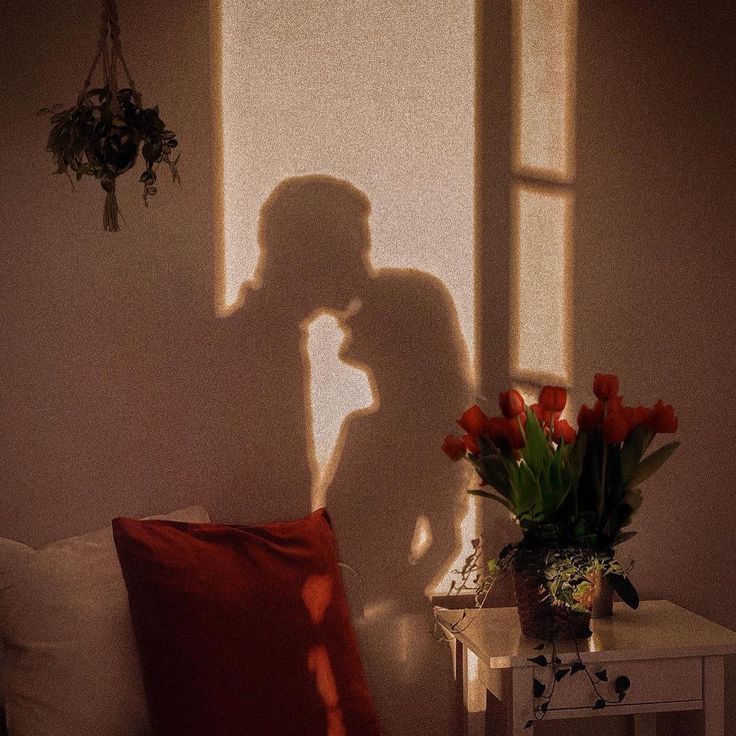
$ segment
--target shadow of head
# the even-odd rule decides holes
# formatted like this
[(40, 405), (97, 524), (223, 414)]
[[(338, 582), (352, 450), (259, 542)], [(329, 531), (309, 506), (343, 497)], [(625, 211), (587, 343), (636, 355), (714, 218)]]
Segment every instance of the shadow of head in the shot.
[(317, 309), (336, 311), (344, 309), (353, 297), (360, 293), (370, 273), (368, 253), (370, 246), (370, 233), (368, 223), (371, 205), (367, 196), (349, 182), (327, 175), (310, 175), (288, 178), (279, 183), (263, 204), (260, 212), (258, 236), (260, 252), (258, 276), (263, 288), (280, 290), (293, 306), (301, 308), (305, 314)]
[(423, 387), (424, 391), (416, 396), (425, 406), (433, 397), (426, 396), (429, 386), (435, 385), (442, 396), (452, 389), (466, 393), (468, 358), (454, 302), (447, 287), (436, 276), (414, 269), (383, 268), (376, 271), (360, 296), (359, 307), (342, 315), (341, 324), (347, 333), (340, 351), (341, 360), (360, 368), (368, 368), (385, 389), (387, 384), (410, 382)]

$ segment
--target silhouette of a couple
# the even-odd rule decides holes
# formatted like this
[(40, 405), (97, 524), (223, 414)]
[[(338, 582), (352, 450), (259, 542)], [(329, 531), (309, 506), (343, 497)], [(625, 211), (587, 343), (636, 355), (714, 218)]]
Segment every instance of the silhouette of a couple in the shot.
[[(244, 288), (237, 308), (220, 323), (212, 371), (214, 452), (224, 453), (217, 464), (230, 470), (219, 514), (253, 522), (304, 515), (312, 506), (310, 380), (306, 346), (308, 324), (321, 312), (334, 314), (347, 334), (339, 358), (369, 374), (375, 404), (346, 417), (327, 478), (326, 497), (342, 559), (357, 571), (368, 613), (362, 648), (387, 733), (409, 734), (420, 728), (416, 708), (402, 708), (398, 689), (412, 687), (405, 697), (427, 699), (425, 733), (451, 733), (451, 727), (439, 732), (431, 703), (443, 686), (435, 679), (420, 686), (420, 679), (451, 677), (436, 666), (437, 648), (427, 634), (426, 615), (430, 610), (424, 591), (456, 554), (457, 524), (464, 506), (464, 476), (457, 464), (448, 463), (438, 448), (448, 421), (461, 413), (469, 397), (468, 361), (454, 305), (446, 287), (434, 276), (412, 269), (374, 269), (370, 261), (369, 198), (350, 183), (323, 174), (285, 179), (274, 189), (261, 208), (258, 235), (260, 255), (255, 281)], [(419, 614), (421, 643), (389, 642), (387, 627), (397, 636), (399, 618)], [(407, 659), (397, 649), (414, 645), (415, 652)], [(412, 713), (413, 724), (401, 722)]]

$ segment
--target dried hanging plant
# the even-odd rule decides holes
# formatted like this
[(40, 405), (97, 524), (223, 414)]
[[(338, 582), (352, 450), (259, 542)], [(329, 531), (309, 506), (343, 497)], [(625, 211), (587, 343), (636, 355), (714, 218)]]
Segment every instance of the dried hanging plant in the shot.
[[(56, 173), (64, 173), (71, 178), (70, 171), (75, 172), (77, 181), (87, 174), (99, 180), (106, 196), (103, 224), (106, 231), (119, 231), (118, 206), (115, 191), (117, 177), (134, 167), (139, 151), (147, 166), (138, 180), (143, 183), (143, 198), (146, 205), (148, 197), (156, 194), (157, 168), (162, 163), (169, 167), (174, 182), (180, 182), (177, 167), (178, 155), (172, 159), (172, 154), (178, 143), (174, 133), (167, 129), (160, 117), (158, 107), (144, 108), (122, 53), (115, 0), (103, 0), (103, 13), (97, 52), (75, 107), (56, 112), (59, 106), (39, 110), (39, 114), (51, 114), (52, 127), (46, 149), (53, 154), (57, 167)], [(92, 76), (101, 60), (102, 66), (103, 88), (90, 88)], [(117, 64), (119, 60), (130, 84), (121, 90), (117, 86)]]

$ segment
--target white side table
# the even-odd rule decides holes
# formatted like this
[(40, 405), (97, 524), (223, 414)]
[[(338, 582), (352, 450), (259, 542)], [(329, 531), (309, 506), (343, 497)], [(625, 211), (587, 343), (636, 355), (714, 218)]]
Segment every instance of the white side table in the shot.
[[(692, 710), (704, 710), (705, 736), (724, 736), (724, 655), (736, 654), (736, 633), (667, 601), (644, 601), (635, 612), (621, 603), (614, 604), (614, 616), (604, 619), (594, 619), (592, 623), (593, 636), (581, 642), (581, 658), (591, 671), (607, 669), (608, 683), (601, 683), (605, 696), (614, 698), (613, 683), (620, 674), (629, 677), (631, 684), (623, 702), (597, 710), (592, 709), (597, 697), (584, 671), (557, 682), (545, 719), (558, 719), (631, 714), (635, 716), (637, 736), (656, 736), (656, 712)], [(547, 679), (551, 668), (540, 668), (528, 660), (542, 653), (534, 648), (541, 642), (521, 636), (516, 607), (459, 610), (437, 609), (437, 621), (455, 640), (455, 674), (464, 703), (466, 736), (483, 736), (487, 716), (509, 736), (532, 736), (534, 728), (523, 728), (533, 718), (533, 678)], [(556, 643), (557, 654), (565, 665), (577, 659), (573, 642), (561, 641)]]

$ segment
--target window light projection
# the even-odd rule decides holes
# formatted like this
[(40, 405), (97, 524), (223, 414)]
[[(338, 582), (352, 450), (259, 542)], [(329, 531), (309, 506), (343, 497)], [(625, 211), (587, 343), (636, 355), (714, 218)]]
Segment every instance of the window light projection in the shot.
[(323, 315), (309, 324), (308, 352), (311, 375), (321, 376), (326, 380), (310, 381), (312, 426), (320, 431), (313, 432), (315, 466), (313, 470), (314, 479), (313, 505), (318, 508), (325, 504), (324, 472), (335, 450), (343, 421), (350, 412), (369, 407), (373, 404), (373, 397), (368, 378), (363, 371), (346, 364), (337, 357), (345, 335), (333, 316)]
[(535, 378), (548, 377), (550, 381), (568, 381), (567, 317), (568, 245), (572, 214), (572, 203), (570, 194), (557, 192), (548, 193), (532, 187), (519, 187), (514, 198), (516, 231), (513, 255), (515, 288), (512, 298), (512, 370), (517, 378), (530, 377)]
[(411, 564), (415, 564), (421, 560), (431, 546), (433, 541), (431, 522), (427, 516), (422, 513), (417, 519), (410, 547), (410, 560)]
[[(221, 102), (223, 181), (223, 251), (219, 300), (224, 314), (236, 304), (242, 284), (254, 278), (258, 258), (257, 231), (259, 208), (278, 183), (297, 174), (326, 173), (348, 181), (366, 194), (372, 203), (370, 260), (375, 267), (412, 267), (438, 276), (453, 295), (465, 341), (473, 345), (473, 293), (474, 3), (470, 0), (406, 3), (339, 2), (320, 0), (298, 3), (265, 0), (244, 4), (235, 0), (220, 0), (218, 7), (221, 26)], [(318, 467), (323, 469), (334, 445), (339, 417), (366, 405), (366, 382), (355, 379), (355, 372), (338, 371), (326, 352), (335, 350), (335, 336), (322, 321), (310, 330), (312, 416)], [(300, 277), (295, 263), (294, 278)]]
[(559, 180), (568, 180), (573, 175), (574, 157), (573, 141), (574, 131), (576, 11), (576, 0), (518, 0), (515, 4), (516, 70), (516, 133), (515, 168), (519, 171)]
[(234, 304), (242, 283), (253, 277), (257, 259), (256, 236), (258, 208), (279, 181), (293, 175), (324, 171), (350, 181), (367, 194), (372, 202), (373, 263), (377, 266), (411, 266), (438, 275), (452, 291), (467, 342), (472, 343), (472, 313), (473, 91), (474, 87), (473, 2), (462, 0), (439, 4), (427, 0), (406, 5), (321, 0), (291, 4), (275, 0), (244, 4), (235, 0), (222, 0), (222, 105), (224, 184), (224, 305)]
[(574, 166), (574, 134), (577, 0), (515, 0), (513, 7), (515, 88), (514, 95), (514, 147), (511, 202), (513, 230), (512, 242), (511, 307), (512, 320), (510, 339), (512, 377), (521, 383), (540, 384), (547, 382), (568, 383), (571, 375), (571, 312), (570, 299)]

